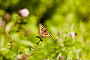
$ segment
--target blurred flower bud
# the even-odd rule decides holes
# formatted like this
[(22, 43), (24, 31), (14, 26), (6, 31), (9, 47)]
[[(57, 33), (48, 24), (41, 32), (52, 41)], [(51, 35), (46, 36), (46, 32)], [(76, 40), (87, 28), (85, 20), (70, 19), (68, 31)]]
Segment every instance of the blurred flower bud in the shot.
[(62, 33), (60, 32), (56, 33), (59, 35)]
[(8, 13), (6, 13), (5, 18), (8, 22), (10, 18), (10, 14)]
[(23, 17), (28, 17), (29, 13), (29, 10), (25, 8), (25, 9), (20, 10), (19, 9), (18, 14)]
[(75, 36), (77, 36), (77, 33), (75, 33)]
[(21, 11), (23, 10), (19, 10), (18, 13), (21, 17)]
[(73, 37), (75, 37), (75, 33), (74, 32), (70, 32), (70, 36)]
[(58, 38), (58, 42), (61, 42), (61, 40), (62, 39)]
[(26, 53), (22, 58), (22, 60), (27, 60), (29, 56), (29, 53)]
[(4, 26), (5, 24), (3, 20), (2, 21), (2, 17), (0, 17), (0, 28)]
[(26, 30), (25, 31), (25, 36), (28, 36), (30, 34), (30, 30), (28, 29)]
[(60, 60), (64, 60), (65, 59), (61, 56), (59, 56), (59, 58)]
[(21, 60), (22, 59), (21, 55), (18, 55), (17, 58), (17, 60)]
[(80, 58), (79, 60), (81, 60)]
[(3, 22), (1, 16), (0, 19), (0, 27), (1, 27)]

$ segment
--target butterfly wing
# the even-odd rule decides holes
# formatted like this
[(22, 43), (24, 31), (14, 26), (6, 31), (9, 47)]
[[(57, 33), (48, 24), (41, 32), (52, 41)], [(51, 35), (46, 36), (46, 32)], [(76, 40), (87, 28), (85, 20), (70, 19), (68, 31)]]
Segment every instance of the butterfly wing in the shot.
[(39, 24), (39, 33), (43, 38), (48, 37), (52, 37), (50, 33), (48, 32), (46, 28), (43, 27), (43, 25)]
[(41, 34), (41, 30), (43, 27), (40, 23), (39, 25), (39, 29), (38, 33)]
[(47, 37), (48, 38), (52, 37), (50, 33), (48, 31), (43, 34), (42, 35), (43, 38)]

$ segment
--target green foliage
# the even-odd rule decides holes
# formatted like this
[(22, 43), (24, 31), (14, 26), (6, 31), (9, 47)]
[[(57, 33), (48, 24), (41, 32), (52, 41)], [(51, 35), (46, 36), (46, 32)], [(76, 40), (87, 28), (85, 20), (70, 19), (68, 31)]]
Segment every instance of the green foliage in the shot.
[[(25, 60), (26, 57), (27, 59), (26, 60), (63, 60), (89, 60), (90, 58), (90, 1), (88, 0), (0, 0), (0, 60), (18, 60), (19, 56), (18, 58), (19, 54), (22, 58), (22, 60)], [(35, 36), (40, 36), (38, 33), (39, 28), (38, 24), (41, 23), (48, 29), (48, 30), (52, 36), (52, 38), (39, 38)], [(18, 15), (17, 11), (23, 8), (25, 8), (29, 9), (30, 13), (28, 17), (26, 18), (24, 18)], [(70, 36), (70, 32), (74, 32), (78, 34), (74, 37)], [(6, 17), (5, 17), (8, 12), (10, 14), (10, 18), (6, 19)], [(22, 19), (24, 23), (22, 25)], [(37, 43), (38, 41), (38, 45)], [(44, 41), (41, 41), (42, 40)], [(61, 57), (63, 58), (60, 58)]]

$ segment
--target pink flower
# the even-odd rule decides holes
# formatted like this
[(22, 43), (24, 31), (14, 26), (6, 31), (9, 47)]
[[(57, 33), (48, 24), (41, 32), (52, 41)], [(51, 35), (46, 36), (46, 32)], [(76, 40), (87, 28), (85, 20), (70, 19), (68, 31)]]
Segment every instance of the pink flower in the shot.
[(17, 57), (17, 60), (21, 60), (22, 58), (21, 54), (20, 56), (19, 54)]
[(18, 14), (23, 17), (28, 17), (29, 13), (29, 10), (25, 8), (25, 9), (20, 10), (19, 9)]
[(59, 35), (62, 33), (60, 32), (56, 33)]
[(30, 53), (25, 53), (25, 55), (21, 58), (24, 60), (28, 60), (29, 54)]
[(59, 58), (60, 60), (64, 60), (63, 56), (59, 56)]
[(10, 14), (8, 13), (5, 14), (5, 19), (8, 21), (10, 18)]
[(0, 18), (0, 28), (2, 25), (2, 21), (3, 23), (1, 16)]
[(70, 32), (70, 36), (73, 37), (75, 37), (75, 33), (74, 32)]
[(5, 24), (5, 23), (2, 19), (2, 17), (0, 17), (0, 28), (4, 26)]
[(61, 42), (61, 40), (62, 39), (58, 38), (58, 42)]

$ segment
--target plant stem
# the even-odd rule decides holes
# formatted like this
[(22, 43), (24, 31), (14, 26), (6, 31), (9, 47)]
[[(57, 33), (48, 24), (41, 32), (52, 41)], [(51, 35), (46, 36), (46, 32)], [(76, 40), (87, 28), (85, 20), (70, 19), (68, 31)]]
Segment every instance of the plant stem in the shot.
[(13, 40), (11, 40), (10, 52), (12, 50), (13, 46)]
[(23, 17), (19, 17), (22, 18), (19, 20), (21, 20), (18, 30), (22, 29), (22, 26), (24, 22), (24, 18)]
[(35, 36), (40, 39), (39, 42), (35, 43), (37, 44), (36, 49), (35, 47), (33, 54), (32, 52), (31, 56), (34, 55), (37, 50), (37, 49), (39, 45), (42, 40), (42, 38), (38, 36)]

